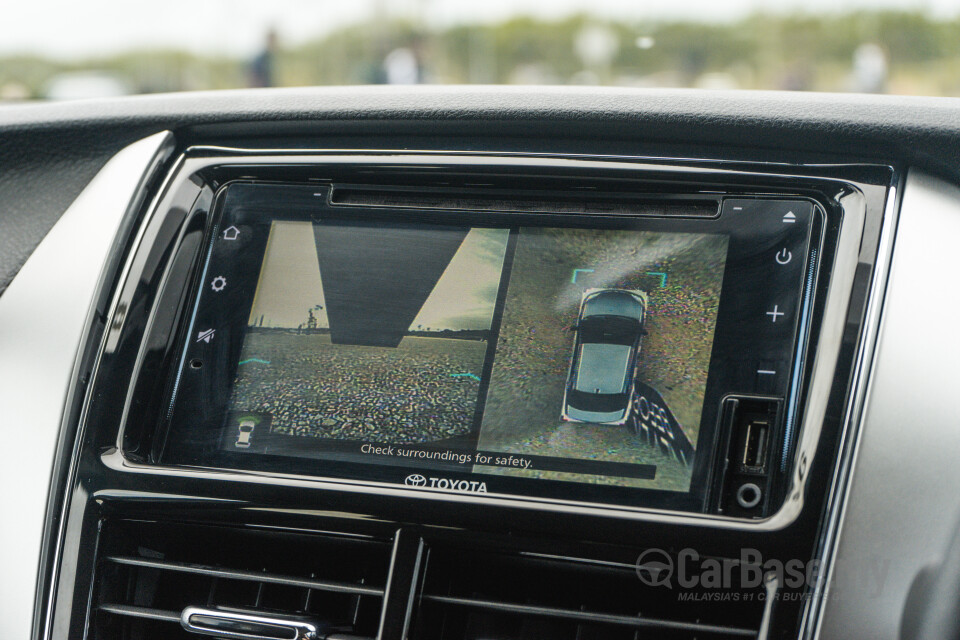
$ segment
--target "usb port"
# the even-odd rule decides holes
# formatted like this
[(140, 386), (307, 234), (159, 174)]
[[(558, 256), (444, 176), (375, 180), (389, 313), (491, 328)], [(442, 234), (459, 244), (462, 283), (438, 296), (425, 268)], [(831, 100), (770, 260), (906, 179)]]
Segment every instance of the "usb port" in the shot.
[(769, 434), (769, 422), (765, 420), (752, 420), (746, 425), (743, 448), (742, 467), (743, 471), (762, 472), (765, 466)]

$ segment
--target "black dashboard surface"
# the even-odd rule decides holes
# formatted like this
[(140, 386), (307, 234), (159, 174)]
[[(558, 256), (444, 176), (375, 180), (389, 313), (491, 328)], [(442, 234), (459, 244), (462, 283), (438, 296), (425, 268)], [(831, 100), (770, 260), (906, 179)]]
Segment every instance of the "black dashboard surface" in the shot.
[(381, 148), (477, 148), (479, 135), (495, 137), (501, 150), (521, 147), (528, 151), (579, 152), (589, 140), (591, 152), (684, 157), (692, 155), (784, 162), (903, 162), (949, 178), (960, 178), (960, 100), (951, 99), (795, 93), (601, 89), (434, 87), (395, 89), (359, 87), (168, 94), (102, 101), (7, 106), (0, 110), (0, 289), (1, 293), (37, 244), (102, 164), (125, 144), (164, 129), (174, 130), (182, 143), (220, 143), (242, 140), (245, 146), (263, 146), (267, 136), (316, 136), (316, 146), (350, 148), (352, 135), (374, 135), (382, 140)]

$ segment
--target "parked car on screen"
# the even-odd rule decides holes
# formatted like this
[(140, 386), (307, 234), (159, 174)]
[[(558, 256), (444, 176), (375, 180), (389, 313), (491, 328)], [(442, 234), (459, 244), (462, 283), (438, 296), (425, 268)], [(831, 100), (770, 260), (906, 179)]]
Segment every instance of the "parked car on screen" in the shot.
[(628, 421), (634, 399), (634, 378), (646, 322), (647, 293), (637, 290), (615, 289), (588, 289), (583, 295), (577, 322), (572, 360), (566, 384), (561, 419), (568, 421), (621, 425)]

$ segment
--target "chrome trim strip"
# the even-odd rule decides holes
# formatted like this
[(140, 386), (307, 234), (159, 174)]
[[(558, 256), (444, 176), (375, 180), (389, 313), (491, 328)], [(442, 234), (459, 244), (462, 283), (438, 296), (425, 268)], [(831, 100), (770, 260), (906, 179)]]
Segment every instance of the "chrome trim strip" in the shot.
[[(297, 152), (259, 152), (210, 147), (189, 149), (176, 180), (184, 180), (203, 168), (254, 165), (293, 166), (339, 164), (422, 166), (466, 166), (545, 167), (575, 169), (613, 169), (637, 173), (643, 171), (662, 174), (676, 173), (771, 177), (836, 183), (839, 193), (838, 200), (843, 212), (830, 288), (826, 299), (823, 326), (813, 366), (813, 373), (797, 449), (797, 459), (786, 500), (778, 512), (765, 519), (747, 520), (722, 516), (607, 505), (575, 501), (492, 494), (481, 496), (427, 488), (414, 489), (394, 484), (273, 473), (144, 465), (125, 459), (121, 451), (122, 433), (118, 434), (117, 448), (102, 455), (103, 463), (116, 471), (315, 488), (515, 507), (539, 508), (551, 511), (691, 525), (709, 524), (718, 528), (763, 531), (779, 530), (791, 524), (802, 511), (809, 470), (817, 447), (840, 347), (866, 219), (866, 201), (861, 193), (849, 189), (849, 183), (828, 177), (765, 173), (760, 171), (655, 163), (654, 159), (614, 157), (588, 159), (500, 154), (384, 151), (363, 150), (356, 155), (341, 151), (314, 150)], [(233, 154), (229, 156), (196, 157), (204, 153)], [(154, 208), (151, 217), (161, 213)]]
[(845, 411), (845, 420), (833, 480), (827, 499), (825, 511), (826, 515), (817, 552), (814, 556), (825, 568), (806, 602), (798, 637), (808, 639), (818, 636), (824, 607), (835, 568), (837, 541), (850, 488), (850, 483), (858, 445), (863, 426), (862, 418), (865, 410), (870, 378), (872, 374), (879, 331), (893, 253), (902, 189), (902, 176), (897, 172), (887, 193), (872, 282), (864, 315), (862, 334), (851, 381), (851, 392)]
[(776, 601), (780, 585), (780, 581), (776, 573), (771, 572), (764, 576), (764, 593), (765, 597), (764, 606), (760, 627), (756, 636), (757, 640), (768, 640), (772, 621), (773, 607)]
[[(803, 163), (697, 158), (673, 156), (628, 156), (613, 154), (600, 155), (596, 154), (512, 151), (435, 150), (427, 149), (377, 149), (363, 148), (311, 149), (265, 148), (252, 149), (214, 145), (195, 145), (186, 151), (194, 156), (205, 155), (212, 159), (239, 156), (245, 158), (269, 155), (275, 156), (312, 155), (346, 155), (352, 157), (364, 156), (389, 157), (392, 162), (395, 157), (415, 155), (430, 159), (449, 157), (459, 161), (463, 158), (509, 158), (525, 160), (570, 160), (576, 162), (593, 161), (600, 162), (617, 161), (630, 163), (635, 167), (644, 162), (649, 169), (670, 170), (681, 167), (687, 170), (701, 171), (707, 167), (713, 167), (714, 173), (749, 173), (742, 168), (760, 165), (788, 169), (799, 168), (819, 170), (856, 166), (890, 167), (886, 164), (875, 162)], [(786, 174), (770, 174), (762, 172), (756, 175), (782, 176)]]
[[(805, 180), (815, 179), (822, 182), (835, 182), (839, 188), (849, 183), (826, 176), (797, 173), (773, 173), (757, 170), (753, 167), (772, 163), (740, 162), (722, 160), (661, 158), (638, 156), (571, 156), (542, 153), (453, 151), (370, 149), (349, 150), (339, 149), (286, 150), (282, 149), (259, 150), (206, 146), (196, 146), (188, 149), (185, 154), (186, 162), (198, 168), (257, 165), (296, 166), (338, 164), (359, 164), (377, 167), (394, 166), (412, 166), (424, 168), (473, 167), (491, 167), (496, 166), (524, 168), (537, 167), (549, 168), (618, 170), (666, 175), (671, 174), (752, 177)], [(839, 164), (833, 165), (772, 165), (795, 169), (800, 168), (822, 170), (854, 166), (887, 166), (876, 164)]]
[(29, 258), (0, 299), (0, 434), (6, 453), (0, 466), (0, 485), (6, 487), (4, 511), (11, 516), (0, 519), (0, 566), (4, 575), (0, 583), (0, 635), (6, 640), (25, 640), (31, 638), (50, 491), (51, 476), (65, 410), (77, 378), (76, 368), (87, 333), (93, 323), (95, 301), (122, 221), (141, 184), (144, 174), (169, 137), (165, 132), (134, 143), (116, 154), (85, 188)]
[[(319, 625), (313, 621), (280, 615), (267, 615), (260, 612), (249, 612), (188, 606), (182, 611), (179, 620), (183, 629), (192, 633), (241, 640), (274, 640), (281, 638), (288, 640), (319, 640)], [(194, 617), (211, 619), (207, 626), (194, 621)], [(262, 627), (263, 634), (252, 630), (257, 627)], [(282, 632), (287, 632), (288, 635), (278, 636)], [(211, 624), (215, 619), (220, 624)]]
[(960, 467), (957, 463), (960, 439), (957, 417), (957, 366), (960, 356), (956, 319), (960, 314), (960, 299), (955, 295), (957, 274), (956, 241), (960, 234), (960, 187), (911, 168), (904, 187), (886, 297), (853, 460), (851, 478), (839, 523), (832, 571), (824, 588), (822, 619), (816, 637), (846, 638), (854, 628), (859, 638), (899, 638), (903, 608), (912, 583), (925, 566), (940, 561), (960, 514)]
[(152, 608), (130, 605), (102, 604), (97, 606), (97, 610), (117, 615), (153, 620), (172, 622), (176, 623), (180, 621), (180, 615), (174, 612)]

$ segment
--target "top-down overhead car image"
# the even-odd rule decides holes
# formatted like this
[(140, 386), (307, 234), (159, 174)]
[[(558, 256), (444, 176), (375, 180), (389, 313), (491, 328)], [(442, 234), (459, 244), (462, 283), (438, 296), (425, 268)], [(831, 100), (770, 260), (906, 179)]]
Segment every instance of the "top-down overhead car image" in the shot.
[(943, 0), (686, 0), (539, 0), (170, 1), (153, 4), (11, 0), (0, 19), (0, 444), (0, 640), (861, 640), (960, 640), (960, 444), (957, 243), (960, 230), (960, 4)]
[(593, 289), (584, 293), (576, 329), (577, 334), (564, 401), (563, 419), (617, 425), (625, 424), (630, 414), (634, 394), (633, 385), (636, 360), (639, 356), (642, 338), (645, 333), (644, 324), (647, 297), (643, 292), (611, 289)]

